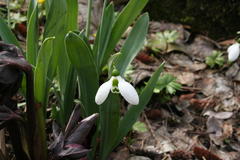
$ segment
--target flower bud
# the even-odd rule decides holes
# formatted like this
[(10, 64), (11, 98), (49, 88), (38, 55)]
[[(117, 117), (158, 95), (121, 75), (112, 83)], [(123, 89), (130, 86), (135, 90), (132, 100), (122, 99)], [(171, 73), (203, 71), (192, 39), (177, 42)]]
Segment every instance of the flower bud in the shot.
[(113, 69), (112, 74), (112, 76), (116, 76), (115, 77), (120, 75), (120, 73), (117, 69)]
[(240, 44), (239, 43), (235, 43), (233, 44), (230, 46), (229, 46), (227, 50), (228, 54), (228, 60), (231, 62), (235, 61), (239, 57), (240, 51)]

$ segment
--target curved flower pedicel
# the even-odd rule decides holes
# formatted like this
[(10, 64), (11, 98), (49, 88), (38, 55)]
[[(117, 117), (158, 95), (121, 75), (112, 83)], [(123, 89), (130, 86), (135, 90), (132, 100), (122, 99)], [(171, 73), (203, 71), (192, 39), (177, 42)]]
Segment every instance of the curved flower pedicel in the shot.
[(129, 83), (124, 80), (119, 74), (115, 74), (106, 82), (102, 84), (99, 88), (95, 97), (95, 102), (99, 105), (100, 105), (105, 101), (109, 94), (110, 90), (111, 90), (112, 93), (120, 93), (124, 98), (127, 102), (133, 105), (137, 105), (139, 102), (139, 97), (134, 87)]
[(239, 43), (235, 43), (233, 44), (230, 46), (229, 46), (227, 50), (228, 54), (228, 60), (231, 62), (235, 61), (239, 57), (240, 51), (240, 44)]

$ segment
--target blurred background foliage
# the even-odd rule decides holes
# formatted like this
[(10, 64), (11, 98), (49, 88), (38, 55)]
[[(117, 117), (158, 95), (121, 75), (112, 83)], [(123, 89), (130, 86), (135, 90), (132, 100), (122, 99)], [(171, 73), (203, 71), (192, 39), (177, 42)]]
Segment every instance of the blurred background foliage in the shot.
[(175, 23), (179, 23), (183, 24), (190, 25), (194, 32), (200, 32), (212, 38), (217, 40), (221, 40), (224, 38), (231, 38), (235, 36), (240, 27), (240, 1), (238, 0), (196, 0), (150, 0), (145, 10), (149, 12), (151, 20), (161, 21), (162, 20)]

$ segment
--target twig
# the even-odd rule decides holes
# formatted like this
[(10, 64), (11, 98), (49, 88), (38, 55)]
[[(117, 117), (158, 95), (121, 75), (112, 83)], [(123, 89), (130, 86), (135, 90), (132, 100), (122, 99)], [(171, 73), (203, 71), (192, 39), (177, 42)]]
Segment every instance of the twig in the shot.
[(7, 21), (8, 19), (7, 23), (8, 21), (8, 25), (10, 28), (10, 2), (9, 1), (11, 0), (6, 0), (7, 6)]
[(155, 141), (155, 145), (159, 144), (158, 143), (158, 141), (156, 135), (155, 135), (150, 123), (145, 113), (146, 112), (143, 112), (143, 116), (147, 124), (147, 126), (151, 134)]
[(5, 137), (5, 133), (3, 128), (0, 132), (0, 149), (4, 156), (5, 154), (6, 156), (6, 150)]

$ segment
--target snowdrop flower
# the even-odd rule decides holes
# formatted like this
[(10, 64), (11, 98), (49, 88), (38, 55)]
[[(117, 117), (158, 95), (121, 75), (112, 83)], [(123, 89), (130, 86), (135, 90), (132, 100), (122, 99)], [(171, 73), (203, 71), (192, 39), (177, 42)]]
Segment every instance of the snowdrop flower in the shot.
[(95, 97), (95, 102), (99, 105), (101, 105), (106, 99), (111, 91), (113, 93), (120, 93), (127, 102), (133, 105), (137, 105), (139, 102), (139, 97), (135, 89), (131, 84), (127, 82), (120, 76), (119, 77), (119, 72), (115, 70), (116, 71), (113, 71), (112, 77), (106, 82), (101, 85), (98, 90)]
[(228, 60), (231, 62), (235, 61), (239, 57), (240, 51), (240, 44), (239, 43), (235, 43), (233, 44), (230, 46), (229, 46), (227, 50), (228, 54)]

